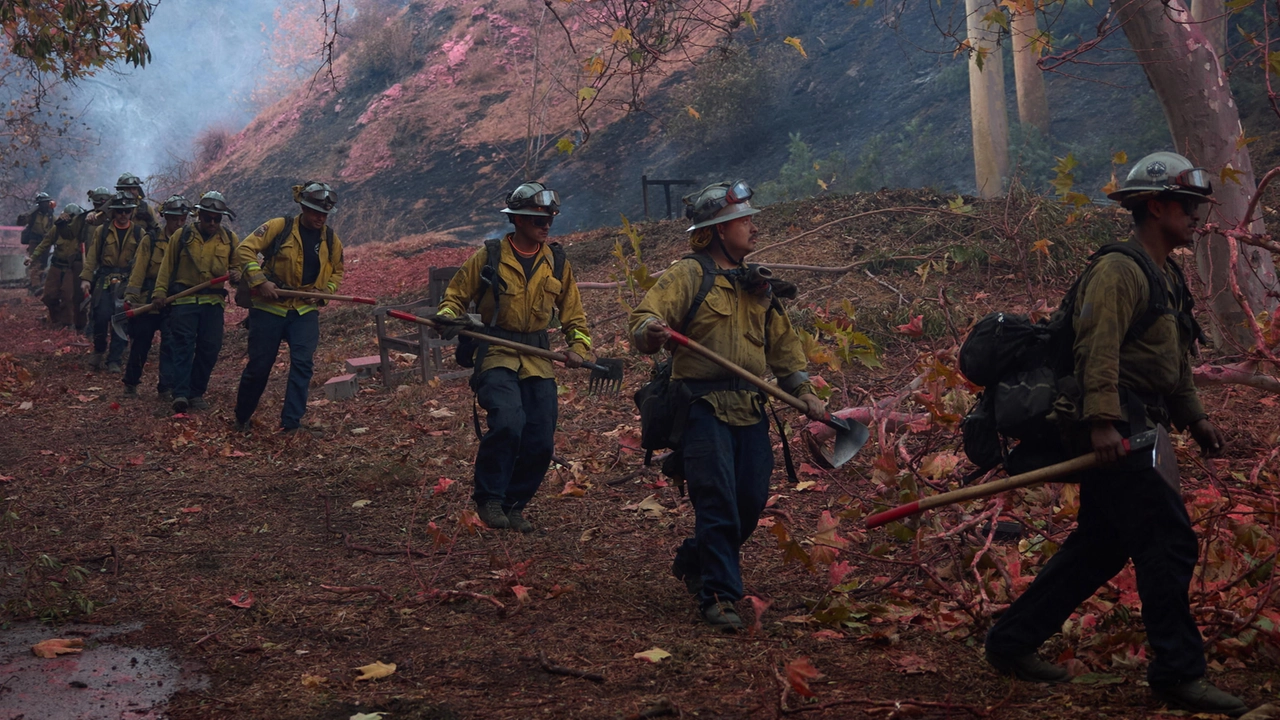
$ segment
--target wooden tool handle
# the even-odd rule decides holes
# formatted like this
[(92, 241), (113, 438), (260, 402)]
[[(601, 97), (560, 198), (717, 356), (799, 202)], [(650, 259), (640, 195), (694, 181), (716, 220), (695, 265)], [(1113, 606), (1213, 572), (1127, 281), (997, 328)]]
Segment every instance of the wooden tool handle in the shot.
[[(798, 398), (784, 391), (775, 384), (767, 382), (727, 359), (675, 330), (668, 328), (671, 339), (680, 345), (714, 362), (744, 380), (753, 384), (771, 396), (794, 407), (802, 412), (807, 410), (806, 404)], [(827, 420), (831, 419), (828, 413)]]
[[(516, 350), (522, 353), (545, 358), (563, 363), (567, 360), (564, 354), (517, 342), (491, 336), (483, 333), (467, 330), (461, 330), (460, 334), (491, 344), (505, 347)], [(396, 310), (388, 310), (387, 314), (398, 319), (425, 325), (435, 328), (436, 324), (428, 319), (405, 312)]]
[(377, 299), (365, 297), (339, 295), (305, 291), (277, 289), (276, 294), (281, 297), (288, 298), (313, 299), (339, 301), (351, 302), (372, 305), (377, 305)]
[[(206, 289), (215, 284), (227, 281), (230, 275), (224, 275), (201, 283), (175, 294), (167, 298), (168, 302), (174, 300), (192, 295)], [(116, 315), (117, 319), (131, 318), (148, 312), (156, 308), (156, 304), (154, 302), (135, 308), (130, 308)]]

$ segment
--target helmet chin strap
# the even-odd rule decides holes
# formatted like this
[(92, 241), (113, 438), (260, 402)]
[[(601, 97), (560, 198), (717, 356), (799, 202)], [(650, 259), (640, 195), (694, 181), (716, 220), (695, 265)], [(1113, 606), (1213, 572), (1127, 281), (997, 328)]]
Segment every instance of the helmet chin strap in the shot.
[(721, 237), (719, 232), (713, 229), (713, 237), (718, 246), (721, 253), (732, 262), (735, 267), (742, 264), (742, 258), (735, 258), (727, 249)]

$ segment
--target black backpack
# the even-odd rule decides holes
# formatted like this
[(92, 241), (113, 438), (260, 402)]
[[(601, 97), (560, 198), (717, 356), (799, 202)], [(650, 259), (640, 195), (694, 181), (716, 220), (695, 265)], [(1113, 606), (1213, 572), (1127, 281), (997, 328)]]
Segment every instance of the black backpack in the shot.
[[(494, 301), (494, 311), (485, 329), (486, 334), (546, 349), (550, 348), (549, 337), (545, 329), (528, 333), (519, 333), (500, 328), (496, 325), (500, 309), (501, 292), (506, 286), (499, 273), (502, 238), (490, 238), (485, 241), (486, 262), (481, 271), (481, 282), (479, 290), (472, 299), (477, 305), (486, 292), (492, 292)], [(454, 359), (462, 367), (480, 369), (490, 344), (465, 335), (459, 335)], [(548, 243), (553, 258), (552, 275), (558, 281), (562, 281), (566, 260), (565, 251), (559, 243)], [(476, 381), (477, 375), (473, 373), (472, 384)]]
[[(979, 468), (966, 477), (966, 483), (1002, 463), (1010, 474), (1017, 474), (1068, 459), (1072, 453), (1066, 436), (1078, 414), (1083, 395), (1074, 369), (1074, 311), (1083, 271), (1073, 283), (1051, 318), (1034, 323), (1025, 316), (1001, 312), (990, 313), (974, 326), (960, 349), (958, 360), (960, 371), (983, 391), (961, 425), (965, 454)], [(1086, 271), (1105, 255), (1118, 252), (1131, 258), (1143, 272), (1150, 290), (1146, 311), (1128, 327), (1122, 345), (1142, 336), (1165, 314), (1176, 314), (1180, 329), (1191, 343), (1204, 339), (1201, 329), (1191, 313), (1194, 303), (1180, 268), (1171, 258), (1167, 262), (1174, 272), (1177, 303), (1172, 303), (1162, 274), (1149, 256), (1133, 243), (1111, 243), (1097, 250), (1088, 260)], [(1131, 423), (1145, 422), (1145, 399), (1127, 392)], [(1010, 439), (1018, 442), (1010, 449)]]

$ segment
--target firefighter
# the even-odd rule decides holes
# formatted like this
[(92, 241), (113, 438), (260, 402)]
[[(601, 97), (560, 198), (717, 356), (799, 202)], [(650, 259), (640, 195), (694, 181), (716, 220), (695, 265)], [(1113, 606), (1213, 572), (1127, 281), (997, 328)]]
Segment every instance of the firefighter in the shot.
[[(222, 282), (171, 303), (169, 325), (172, 347), (172, 409), (176, 414), (210, 407), (204, 395), (223, 342), (223, 320), (227, 293)], [(170, 238), (158, 271), (152, 301), (164, 307), (170, 305), (169, 296), (229, 273), (234, 284), (240, 278), (233, 259), (239, 240), (234, 232), (223, 226), (224, 218), (235, 218), (220, 191), (205, 192), (196, 205), (197, 223), (183, 227)]]
[[(161, 336), (158, 363), (157, 396), (160, 401), (170, 401), (173, 384), (172, 373), (172, 345), (168, 328), (169, 310), (161, 308), (131, 317), (129, 321), (130, 349), (123, 379), (125, 397), (136, 398), (143, 370), (157, 331)], [(150, 235), (137, 249), (125, 296), (126, 302), (134, 306), (145, 305), (153, 292), (158, 272), (170, 239), (184, 227), (191, 212), (191, 205), (183, 196), (175, 195), (167, 199), (160, 209), (166, 224), (154, 237)]]
[(124, 290), (137, 247), (148, 237), (142, 227), (133, 221), (132, 216), (137, 204), (131, 195), (122, 192), (116, 194), (105, 206), (111, 217), (110, 223), (98, 227), (88, 245), (85, 262), (80, 276), (82, 293), (91, 296), (91, 318), (93, 325), (93, 353), (90, 365), (95, 370), (101, 370), (104, 360), (109, 373), (121, 373), (120, 363), (128, 341), (111, 329), (111, 317), (123, 303)]
[(319, 342), (319, 301), (279, 297), (276, 290), (285, 289), (334, 293), (342, 281), (344, 269), (342, 243), (327, 221), (337, 202), (336, 194), (326, 182), (308, 181), (292, 188), (294, 200), (300, 205), (300, 215), (272, 218), (248, 235), (237, 251), (237, 259), (253, 292), (248, 333), (248, 359), (240, 379), (235, 410), (236, 430), (246, 431), (268, 381), (282, 341), (289, 346), (290, 368), (280, 421), (280, 430), (287, 433), (299, 430), (305, 410), (314, 369), (313, 356)]
[[(742, 180), (711, 185), (684, 198), (693, 253), (672, 265), (651, 288), (629, 319), (632, 346), (649, 355), (665, 347), (672, 327), (758, 376), (772, 370), (780, 388), (804, 400), (809, 418), (823, 419), (826, 409), (809, 382), (802, 343), (773, 294), (773, 286), (743, 262), (755, 246), (758, 231), (751, 217), (760, 211), (750, 206), (751, 188)], [(682, 454), (682, 472), (695, 513), (695, 533), (676, 550), (672, 572), (695, 598), (703, 618), (716, 629), (733, 632), (746, 627), (734, 604), (744, 596), (740, 565), (741, 547), (754, 531), (767, 499), (774, 460), (763, 396), (759, 389), (684, 347), (675, 347), (672, 364), (672, 384), (679, 392), (668, 392), (668, 401), (681, 405), (673, 410), (687, 414), (678, 452)]]
[[(446, 338), (457, 337), (457, 331), (468, 326), (467, 306), (475, 301), (484, 324), (479, 330), (489, 335), (549, 349), (547, 329), (554, 309), (559, 311), (561, 333), (568, 345), (566, 366), (579, 368), (592, 346), (578, 290), (561, 246), (548, 242), (550, 229), (560, 207), (558, 194), (535, 181), (520, 185), (508, 197), (503, 212), (515, 228), (503, 238), (490, 240), (466, 261), (450, 283), (434, 317)], [(550, 360), (479, 342), (469, 359), (475, 369), (471, 382), (479, 404), (486, 412), (488, 429), (481, 437), (475, 463), (473, 498), (482, 521), (492, 528), (511, 528), (527, 533), (535, 528), (522, 512), (541, 484), (552, 459), (557, 412), (557, 385)]]
[[(20, 238), (21, 244), (30, 248), (30, 262), (26, 263), (28, 267), (28, 293), (33, 296), (39, 296), (45, 281), (44, 276), (49, 259), (46, 253), (51, 245), (47, 245), (43, 242), (54, 227), (54, 209), (57, 204), (47, 192), (39, 192), (34, 199), (36, 206), (32, 212), (19, 217), (19, 224), (24, 225)], [(44, 246), (44, 251), (40, 253), (34, 252), (36, 248)]]
[(83, 299), (79, 278), (83, 269), (83, 247), (85, 234), (92, 231), (84, 222), (85, 209), (73, 203), (66, 206), (40, 244), (33, 248), (27, 263), (34, 264), (36, 258), (43, 258), (52, 248), (52, 256), (41, 297), (49, 312), (49, 321), (52, 326), (62, 328), (74, 326), (77, 330), (84, 330), (87, 315), (82, 307)]

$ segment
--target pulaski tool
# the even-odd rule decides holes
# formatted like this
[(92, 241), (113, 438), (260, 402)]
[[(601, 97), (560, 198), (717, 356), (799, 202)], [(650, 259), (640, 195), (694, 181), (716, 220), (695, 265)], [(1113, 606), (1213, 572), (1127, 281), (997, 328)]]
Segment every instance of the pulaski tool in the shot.
[[(994, 495), (1014, 489), (1051, 481), (1061, 480), (1076, 473), (1100, 466), (1096, 453), (1090, 453), (1069, 460), (1008, 478), (920, 499), (867, 517), (866, 524), (868, 528), (874, 528), (936, 507)], [(1176, 491), (1181, 487), (1176, 457), (1167, 431), (1161, 425), (1154, 429), (1140, 433), (1124, 441), (1128, 454), (1114, 467), (1153, 472)]]

